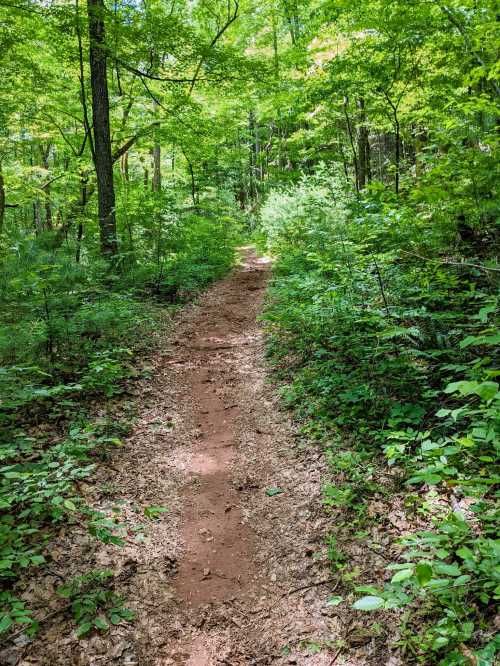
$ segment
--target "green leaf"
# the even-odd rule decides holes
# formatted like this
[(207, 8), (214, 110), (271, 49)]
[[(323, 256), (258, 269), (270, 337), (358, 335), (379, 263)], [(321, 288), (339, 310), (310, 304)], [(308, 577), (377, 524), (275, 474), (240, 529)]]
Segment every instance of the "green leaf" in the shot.
[(493, 398), (499, 390), (499, 385), (497, 382), (487, 381), (480, 383), (476, 381), (459, 381), (448, 384), (444, 390), (445, 393), (453, 393), (458, 392), (461, 396), (476, 395), (487, 401)]
[(35, 555), (31, 557), (31, 562), (35, 565), (40, 565), (45, 563), (46, 562), (45, 558), (41, 555)]
[(327, 602), (327, 605), (332, 606), (336, 606), (343, 602), (343, 597), (339, 596), (333, 596), (329, 598)]
[(270, 497), (272, 497), (281, 494), (285, 492), (283, 488), (277, 487), (271, 487), (267, 489), (266, 490), (266, 495)]
[(12, 619), (10, 615), (5, 614), (0, 617), (0, 633), (6, 632), (12, 625), (13, 623)]
[(77, 638), (80, 638), (87, 634), (93, 627), (93, 623), (86, 621), (79, 625), (76, 630), (76, 634)]
[(97, 617), (94, 621), (94, 626), (98, 629), (103, 631), (107, 631), (109, 628), (109, 624), (102, 618)]
[(151, 505), (153, 506), (145, 507), (144, 510), (144, 515), (149, 518), (152, 519), (156, 518), (163, 513), (167, 512), (169, 508), (162, 506), (157, 506)]
[(428, 564), (423, 562), (417, 564), (415, 569), (417, 580), (420, 586), (426, 585), (432, 578), (433, 571), (431, 566)]
[(460, 576), (462, 572), (458, 566), (453, 564), (448, 564), (441, 562), (436, 562), (435, 569), (438, 574), (442, 574), (451, 576), (455, 577), (456, 576)]
[(76, 506), (71, 500), (67, 499), (63, 502), (64, 507), (71, 511), (76, 511)]
[(384, 599), (380, 597), (376, 596), (365, 596), (358, 600), (353, 604), (353, 608), (364, 611), (372, 611), (383, 607), (385, 603)]
[(477, 346), (495, 346), (500, 344), (500, 333), (496, 333), (491, 335), (469, 336), (463, 339), (459, 344), (460, 348), (465, 348), (472, 345)]
[(443, 447), (439, 444), (435, 442), (428, 440), (427, 440), (423, 442), (422, 443), (421, 447), (423, 452), (425, 452), (434, 450), (442, 448)]
[(410, 578), (413, 576), (413, 570), (411, 569), (404, 569), (399, 571), (392, 577), (391, 582), (392, 583), (396, 583), (401, 582)]
[(490, 381), (487, 381), (480, 383), (476, 390), (476, 394), (484, 400), (487, 401), (493, 398), (499, 392), (499, 387), (498, 383)]
[(454, 580), (453, 585), (453, 586), (458, 587), (456, 586), (461, 586), (467, 583), (471, 580), (471, 576), (469, 575), (461, 575)]
[(432, 649), (434, 650), (438, 650), (443, 647), (447, 645), (449, 643), (449, 639), (443, 636), (442, 636), (435, 639), (432, 645)]
[(135, 612), (127, 608), (122, 608), (120, 611), (121, 617), (126, 620), (133, 620), (135, 617)]

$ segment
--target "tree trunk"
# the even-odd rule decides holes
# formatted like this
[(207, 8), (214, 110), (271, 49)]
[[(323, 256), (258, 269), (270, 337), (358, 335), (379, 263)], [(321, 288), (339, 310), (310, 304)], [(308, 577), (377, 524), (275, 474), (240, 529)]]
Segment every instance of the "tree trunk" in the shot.
[(113, 164), (111, 147), (107, 74), (104, 15), (104, 0), (87, 0), (90, 45), (89, 56), (92, 97), (92, 107), (95, 162), (98, 196), (98, 205), (101, 249), (102, 255), (111, 256), (116, 254), (118, 250), (115, 210), (115, 196), (113, 178)]
[(250, 171), (250, 185), (249, 190), (250, 198), (253, 199), (257, 198), (256, 176), (258, 153), (258, 149), (256, 142), (255, 116), (253, 110), (250, 110), (248, 117), (248, 129), (250, 141), (249, 163)]
[(41, 147), (42, 165), (46, 172), (47, 184), (43, 187), (44, 197), (45, 219), (45, 229), (51, 231), (53, 230), (52, 216), (52, 212), (50, 196), (50, 188), (49, 165), (49, 158), (51, 145), (49, 143), (46, 148)]
[(33, 224), (35, 232), (38, 235), (42, 229), (42, 223), (40, 211), (40, 203), (38, 199), (33, 203)]
[(261, 156), (260, 128), (258, 121), (256, 120), (254, 125), (255, 139), (255, 153), (256, 171), (257, 179), (261, 181), (263, 180), (263, 168)]
[[(158, 138), (157, 134), (158, 128), (157, 124), (154, 129), (154, 145), (152, 150), (153, 164), (152, 189), (155, 192), (159, 192), (161, 189), (161, 147)], [(153, 109), (156, 114), (157, 111), (157, 103), (153, 101)]]
[(423, 150), (425, 145), (426, 139), (426, 132), (421, 128), (417, 128), (414, 135), (415, 145), (415, 178), (417, 182), (421, 179), (424, 171), (424, 167)]
[(400, 187), (400, 152), (401, 148), (400, 133), (400, 124), (397, 116), (397, 112), (395, 112), (395, 126), (396, 130), (395, 135), (395, 143), (396, 141), (395, 150), (395, 191), (396, 195), (399, 195)]
[(2, 234), (3, 230), (6, 204), (5, 191), (4, 179), (2, 171), (2, 166), (0, 162), (0, 235)]
[(195, 207), (196, 208), (198, 204), (196, 185), (195, 176), (192, 164), (189, 160), (188, 162), (188, 166), (190, 174), (191, 180), (191, 194), (194, 208)]
[(154, 146), (152, 150), (153, 165), (152, 184), (152, 191), (156, 192), (160, 191), (161, 187), (161, 151), (160, 144), (155, 142)]
[(400, 124), (398, 114), (398, 108), (399, 102), (394, 103), (386, 91), (384, 89), (384, 94), (393, 114), (395, 135), (395, 191), (396, 195), (399, 195), (400, 185), (400, 153), (401, 149), (400, 128)]
[(87, 189), (88, 179), (86, 174), (82, 174), (81, 179), (81, 216), (79, 220), (77, 234), (75, 259), (76, 263), (80, 263), (81, 251), (81, 246), (83, 235), (83, 214), (87, 201)]
[(122, 177), (125, 182), (129, 182), (129, 171), (128, 152), (125, 152), (120, 158), (120, 170)]
[(358, 186), (361, 191), (371, 179), (370, 154), (369, 136), (366, 121), (365, 104), (363, 98), (358, 99), (358, 106), (360, 110), (360, 121), (358, 133), (358, 159), (359, 163), (358, 178)]
[(371, 149), (369, 137), (369, 132), (366, 127), (366, 133), (365, 154), (366, 178), (368, 183), (371, 183), (372, 179), (371, 158)]
[(357, 192), (359, 192), (359, 177), (358, 158), (354, 142), (354, 138), (350, 119), (348, 111), (348, 107), (349, 101), (347, 97), (345, 97), (343, 107), (346, 120), (346, 124), (352, 152), (353, 156), (353, 163), (355, 175), (355, 187)]

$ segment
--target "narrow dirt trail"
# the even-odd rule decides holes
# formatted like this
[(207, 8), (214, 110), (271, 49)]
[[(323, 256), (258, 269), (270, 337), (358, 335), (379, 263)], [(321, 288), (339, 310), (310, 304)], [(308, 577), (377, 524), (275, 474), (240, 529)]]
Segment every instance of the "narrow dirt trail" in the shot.
[(198, 430), (198, 436), (192, 447), (192, 455), (187, 471), (191, 475), (182, 494), (184, 507), (181, 518), (181, 535), (186, 551), (180, 562), (175, 584), (176, 598), (197, 608), (206, 603), (224, 603), (237, 588), (240, 594), (258, 596), (259, 586), (255, 564), (254, 533), (245, 521), (240, 505), (240, 493), (234, 482), (234, 473), (237, 463), (238, 423), (241, 419), (243, 405), (228, 398), (228, 389), (237, 381), (240, 370), (242, 347), (257, 343), (254, 335), (247, 332), (252, 309), (248, 307), (249, 288), (258, 293), (263, 286), (264, 272), (256, 270), (243, 270), (219, 291), (221, 306), (204, 314), (201, 322), (197, 317), (183, 333), (183, 339), (179, 347), (179, 363), (185, 367), (186, 394), (180, 396), (182, 401), (192, 401), (192, 411)]
[[(294, 535), (298, 543), (288, 544), (275, 541), (290, 523), (296, 527), (300, 506), (289, 506), (295, 490), (286, 479), (286, 463), (279, 459), (280, 448), (288, 443), (291, 433), (277, 416), (273, 398), (265, 392), (262, 357), (263, 345), (262, 334), (256, 320), (269, 274), (269, 263), (246, 248), (241, 267), (207, 293), (201, 302), (179, 325), (172, 365), (182, 368), (183, 389), (178, 394), (179, 403), (190, 405), (189, 420), (196, 426), (195, 436), (184, 448), (182, 456), (185, 478), (180, 494), (181, 503), (179, 528), (182, 550), (173, 584), (183, 631), (167, 644), (170, 655), (164, 663), (184, 663), (190, 666), (208, 666), (215, 664), (274, 663), (293, 649), (288, 643), (313, 631), (325, 629), (323, 616), (319, 625), (300, 626), (299, 634), (284, 637), (281, 646), (276, 639), (292, 619), (302, 623), (306, 616), (299, 614), (295, 598), (291, 615), (285, 590), (293, 581), (284, 579), (279, 554), (284, 547), (295, 553), (304, 536)], [(312, 551), (306, 547), (301, 554), (303, 574)], [(277, 486), (285, 492), (270, 497), (265, 490)], [(313, 663), (328, 663), (317, 657)]]
[[(150, 378), (136, 384), (133, 400), (139, 411), (134, 430), (113, 461), (113, 479), (104, 468), (93, 489), (93, 503), (109, 513), (118, 508), (129, 530), (124, 548), (89, 544), (82, 532), (71, 537), (72, 551), (68, 552), (67, 536), (52, 546), (53, 570), (63, 571), (65, 561), (77, 561), (83, 569), (109, 567), (126, 574), (118, 590), (138, 615), (134, 623), (115, 626), (106, 634), (95, 634), (77, 642), (69, 620), (49, 626), (36, 641), (23, 648), (24, 664), (95, 666), (118, 664), (125, 666), (204, 666), (256, 664), (303, 664), (321, 666), (328, 664), (360, 666), (365, 660), (348, 661), (339, 654), (335, 641), (345, 635), (347, 629), (340, 610), (325, 603), (335, 587), (324, 544), (326, 525), (320, 494), (325, 462), (320, 452), (302, 444), (285, 415), (278, 410), (278, 399), (266, 382), (263, 335), (257, 322), (270, 267), (249, 248), (244, 248), (241, 265), (177, 317), (174, 338), (166, 337), (160, 353), (151, 358)], [(155, 521), (146, 520), (143, 509), (151, 505), (169, 507)], [(110, 498), (110, 480), (115, 494)]]

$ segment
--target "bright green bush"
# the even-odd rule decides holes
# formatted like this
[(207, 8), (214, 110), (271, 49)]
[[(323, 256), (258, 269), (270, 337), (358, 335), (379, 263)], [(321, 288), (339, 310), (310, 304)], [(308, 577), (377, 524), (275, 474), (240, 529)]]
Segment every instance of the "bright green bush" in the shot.
[[(362, 526), (367, 520), (365, 505), (374, 496), (401, 495), (404, 502), (416, 490), (428, 490), (447, 500), (451, 491), (454, 497), (450, 510), (435, 514), (426, 507), (425, 494), (414, 495), (414, 509), (427, 518), (430, 529), (403, 540), (404, 559), (388, 567), (388, 584), (356, 588), (357, 595), (366, 594), (354, 606), (360, 609), (409, 607), (410, 613), (404, 629), (405, 644), (419, 663), (437, 663), (448, 666), (466, 663), (458, 648), (464, 642), (481, 653), (478, 628), (484, 629), (500, 594), (499, 547), (493, 530), (498, 521), (495, 490), (500, 428), (500, 393), (494, 361), (497, 346), (495, 274), (481, 267), (482, 259), (469, 257), (460, 265), (447, 264), (441, 252), (452, 244), (457, 225), (451, 217), (434, 227), (431, 206), (380, 200), (377, 189), (359, 200), (342, 189), (340, 177), (320, 173), (283, 192), (271, 193), (262, 209), (262, 227), (268, 238), (269, 250), (278, 256), (263, 319), (267, 322), (269, 358), (282, 382), (283, 402), (294, 410), (307, 432), (326, 441), (332, 469), (344, 482), (325, 486), (325, 505), (351, 512), (353, 523)], [(377, 484), (377, 470), (384, 471), (384, 464), (395, 470), (392, 486)], [(457, 509), (460, 498), (471, 498), (469, 510)], [(483, 653), (494, 654), (491, 645)]]

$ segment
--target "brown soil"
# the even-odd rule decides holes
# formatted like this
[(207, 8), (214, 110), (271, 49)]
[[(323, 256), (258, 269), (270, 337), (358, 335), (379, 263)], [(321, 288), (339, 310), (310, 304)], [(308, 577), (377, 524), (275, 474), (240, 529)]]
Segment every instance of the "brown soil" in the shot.
[[(50, 546), (51, 573), (33, 583), (25, 596), (41, 606), (63, 577), (93, 568), (110, 567), (122, 575), (118, 590), (137, 613), (136, 621), (113, 627), (107, 634), (95, 634), (77, 641), (71, 621), (64, 613), (47, 622), (35, 642), (21, 637), (14, 648), (1, 653), (0, 663), (51, 666), (96, 666), (116, 664), (127, 666), (290, 664), (360, 666), (369, 662), (370, 638), (350, 647), (348, 659), (339, 648), (352, 631), (340, 608), (325, 603), (339, 584), (328, 564), (324, 543), (327, 527), (320, 496), (324, 464), (321, 452), (303, 446), (286, 417), (278, 409), (276, 396), (265, 382), (262, 332), (256, 321), (268, 276), (268, 263), (246, 247), (241, 265), (229, 277), (213, 286), (196, 304), (186, 308), (177, 319), (174, 340), (164, 340), (163, 351), (152, 360), (151, 378), (136, 384), (134, 402), (140, 409), (134, 430), (109, 467), (103, 467), (95, 485), (87, 489), (95, 505), (110, 513), (118, 507), (129, 529), (123, 549), (90, 542), (83, 527), (64, 533)], [(156, 520), (148, 520), (143, 509), (152, 505), (169, 507)], [(270, 496), (265, 491), (276, 487), (280, 492)]]

